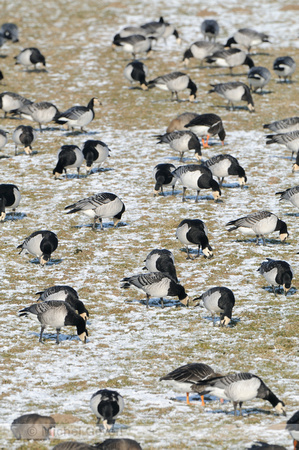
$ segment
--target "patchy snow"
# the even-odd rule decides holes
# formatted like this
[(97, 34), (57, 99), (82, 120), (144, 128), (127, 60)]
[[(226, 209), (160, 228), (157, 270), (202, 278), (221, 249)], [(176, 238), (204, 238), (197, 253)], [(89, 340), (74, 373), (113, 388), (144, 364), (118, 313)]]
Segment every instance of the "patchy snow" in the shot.
[[(93, 92), (110, 95), (110, 102), (103, 105), (104, 114), (98, 109), (86, 135), (70, 135), (56, 127), (39, 134), (31, 158), (23, 154), (15, 156), (10, 133), (8, 143), (1, 152), (8, 157), (0, 160), (1, 182), (16, 183), (23, 194), (15, 221), (8, 213), (7, 221), (0, 224), (1, 325), (2, 369), (0, 448), (18, 449), (22, 442), (13, 441), (8, 425), (19, 415), (31, 412), (72, 414), (79, 420), (74, 424), (58, 424), (56, 438), (98, 442), (108, 437), (97, 429), (89, 405), (90, 396), (99, 388), (108, 387), (118, 390), (125, 399), (125, 410), (117, 421), (113, 436), (131, 437), (139, 441), (144, 448), (215, 448), (244, 449), (257, 439), (292, 447), (291, 439), (283, 427), (284, 418), (275, 415), (272, 406), (258, 399), (244, 404), (244, 418), (234, 418), (232, 404), (208, 399), (205, 408), (196, 400), (192, 406), (186, 405), (184, 396), (159, 383), (159, 377), (188, 362), (204, 362), (221, 372), (247, 371), (259, 375), (286, 405), (288, 417), (298, 409), (298, 335), (291, 338), (285, 352), (284, 331), (292, 315), (298, 315), (298, 294), (294, 286), (287, 297), (272, 294), (257, 270), (264, 257), (286, 259), (295, 271), (295, 287), (298, 276), (298, 211), (289, 203), (280, 203), (274, 193), (298, 184), (298, 173), (291, 173), (290, 152), (279, 145), (266, 146), (262, 123), (280, 118), (271, 106), (271, 96), (254, 96), (261, 125), (257, 131), (249, 112), (243, 109), (231, 112), (219, 107), (227, 132), (225, 148), (214, 138), (211, 148), (202, 150), (204, 159), (224, 151), (236, 157), (247, 172), (248, 184), (244, 189), (239, 189), (235, 176), (225, 180), (221, 203), (214, 203), (209, 192), (201, 192), (199, 203), (195, 204), (195, 192), (187, 189), (187, 202), (182, 204), (182, 187), (177, 183), (174, 198), (170, 195), (153, 197), (152, 168), (161, 161), (181, 165), (177, 156), (165, 146), (156, 146), (153, 136), (162, 132), (175, 115), (190, 109), (201, 113), (212, 107), (212, 100), (205, 95), (209, 86), (196, 67), (189, 70), (200, 88), (198, 101), (193, 107), (189, 103), (169, 104), (167, 94), (154, 91), (147, 93), (129, 89), (124, 79), (121, 91), (116, 93), (108, 75), (121, 77), (125, 62), (121, 51), (108, 53), (114, 34), (127, 25), (136, 25), (163, 16), (179, 29), (184, 42), (179, 50), (173, 38), (156, 44), (157, 55), (149, 63), (151, 76), (159, 75), (159, 57), (168, 60), (170, 70), (176, 70), (183, 51), (191, 43), (202, 38), (199, 29), (201, 21), (206, 17), (216, 18), (221, 26), (220, 40), (224, 42), (236, 29), (247, 26), (271, 35), (271, 43), (264, 44), (254, 51), (270, 52), (272, 59), (283, 54), (285, 47), (298, 57), (298, 21), (291, 2), (280, 1), (223, 3), (211, 0), (205, 10), (199, 1), (105, 2), (97, 7), (93, 1), (45, 2), (44, 7), (54, 23), (48, 29), (40, 23), (41, 6), (32, 1), (16, 1), (6, 3), (3, 22), (16, 20), (20, 29), (20, 47), (30, 44), (46, 50), (58, 35), (69, 59), (60, 61), (60, 70), (53, 71), (54, 62), (49, 61), (48, 74), (40, 78), (34, 73), (34, 89), (29, 89), (28, 74), (13, 67), (12, 56), (18, 52), (9, 42), (1, 49), (10, 55), (1, 61), (6, 83), (0, 90), (14, 90), (14, 76), (23, 82), (23, 95), (36, 100), (47, 98), (63, 110), (77, 103), (76, 94), (84, 91), (87, 103)], [(158, 247), (169, 248), (174, 253), (178, 275), (191, 299), (217, 284), (229, 287), (236, 297), (232, 326), (225, 329), (214, 327), (207, 311), (200, 308), (176, 308), (173, 300), (167, 302), (163, 311), (154, 298), (148, 311), (142, 301), (146, 297), (132, 289), (124, 291), (119, 288), (121, 277), (141, 272), (147, 253)], [(60, 346), (55, 345), (55, 329), (45, 331), (46, 345), (38, 344), (39, 325), (17, 316), (18, 310), (36, 301), (35, 293), (55, 284), (68, 284), (76, 289), (90, 312), (88, 342), (84, 347), (71, 327), (62, 328)], [(54, 180), (52, 174), (59, 146), (63, 144), (81, 145), (86, 139), (102, 139), (111, 149), (111, 156), (103, 165), (104, 170), (77, 179), (72, 171), (66, 179)], [(93, 232), (88, 218), (82, 214), (65, 215), (64, 207), (86, 196), (105, 191), (117, 194), (125, 203), (126, 211), (117, 229), (104, 219), (104, 231)], [(254, 237), (249, 239), (236, 232), (228, 234), (225, 225), (228, 221), (260, 209), (268, 209), (287, 222), (290, 236), (285, 244), (279, 243), (278, 232), (267, 237), (268, 246), (256, 246)], [(207, 225), (214, 258), (188, 261), (175, 235), (176, 226), (186, 217), (202, 219)], [(48, 229), (58, 233), (59, 245), (50, 264), (42, 267), (32, 261), (31, 256), (19, 256), (16, 248), (29, 234), (39, 229)], [(271, 89), (281, 89), (281, 98), (292, 90), (294, 94), (283, 116), (298, 115), (298, 76), (295, 72), (296, 83), (284, 86), (271, 82)], [(132, 95), (145, 114), (133, 125), (123, 126), (130, 114), (123, 106)], [(149, 117), (146, 110), (150, 101), (159, 106), (164, 115)], [(0, 128), (12, 132), (21, 120), (0, 120)], [(211, 70), (210, 81), (223, 81), (221, 71)], [(120, 124), (108, 122), (119, 109)], [(238, 127), (238, 118), (247, 122), (243, 130)], [(183, 162), (195, 162), (191, 152)], [(71, 37), (64, 28), (70, 25), (74, 31)], [(67, 73), (76, 67), (76, 78)], [(78, 7), (80, 20), (72, 13)], [(78, 26), (68, 21), (76, 17)], [(64, 12), (70, 8), (70, 17)]]

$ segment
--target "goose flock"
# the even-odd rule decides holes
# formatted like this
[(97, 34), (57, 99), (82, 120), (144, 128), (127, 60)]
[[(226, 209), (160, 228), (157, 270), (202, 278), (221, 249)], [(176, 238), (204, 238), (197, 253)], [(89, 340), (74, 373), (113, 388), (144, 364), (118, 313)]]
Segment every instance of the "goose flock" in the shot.
[[(291, 445), (290, 436), (299, 449), (296, 380), (298, 361), (293, 314), (297, 314), (296, 274), (298, 270), (297, 244), (299, 141), (299, 121), (297, 114), (296, 50), (290, 45), (276, 48), (273, 34), (245, 26), (227, 30), (219, 16), (207, 20), (197, 16), (196, 29), (180, 23), (180, 14), (151, 17), (132, 15), (130, 24), (119, 16), (116, 24), (105, 24), (105, 34), (95, 28), (91, 15), (86, 41), (66, 31), (60, 34), (37, 38), (37, 31), (24, 26), (16, 14), (0, 27), (1, 62), (0, 123), (0, 215), (2, 244), (2, 266), (5, 315), (9, 323), (3, 336), (8, 373), (4, 401), (5, 420), (11, 421), (10, 448), (16, 448), (19, 440), (44, 440), (46, 446), (57, 450), (169, 448), (208, 448), (216, 438), (218, 426), (211, 412), (225, 429), (228, 420), (236, 436), (226, 436), (219, 448), (244, 448), (261, 439)], [(79, 422), (77, 432), (60, 433), (69, 414)], [(17, 382), (18, 399), (11, 394), (10, 385)], [(289, 107), (285, 110), (275, 103), (277, 95)], [(250, 432), (246, 429), (253, 415), (255, 425)], [(34, 385), (37, 376), (42, 377), (42, 384)], [(190, 434), (190, 420), (197, 426)], [(60, 39), (66, 39), (63, 53)], [(268, 431), (279, 424), (280, 431)]]

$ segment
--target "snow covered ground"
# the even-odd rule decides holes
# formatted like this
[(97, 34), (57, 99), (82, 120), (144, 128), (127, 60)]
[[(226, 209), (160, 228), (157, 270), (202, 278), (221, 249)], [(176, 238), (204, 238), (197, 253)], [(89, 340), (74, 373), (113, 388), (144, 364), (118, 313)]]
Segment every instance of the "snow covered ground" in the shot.
[[(285, 419), (276, 415), (270, 404), (257, 400), (244, 403), (244, 417), (234, 418), (232, 403), (208, 399), (204, 409), (196, 395), (191, 406), (186, 405), (184, 396), (158, 382), (161, 376), (188, 362), (203, 362), (223, 373), (242, 371), (258, 374), (286, 405), (288, 418), (298, 409), (298, 293), (296, 289), (298, 274), (298, 211), (289, 203), (279, 202), (275, 193), (298, 184), (298, 172), (293, 174), (289, 151), (278, 145), (266, 146), (262, 125), (272, 120), (298, 115), (298, 73), (291, 84), (278, 83), (273, 71), (268, 94), (254, 96), (257, 113), (251, 114), (243, 106), (229, 112), (220, 97), (207, 95), (210, 82), (231, 80), (224, 69), (199, 69), (194, 59), (188, 72), (198, 86), (198, 97), (195, 104), (170, 102), (168, 93), (154, 90), (147, 92), (130, 88), (122, 73), (128, 61), (121, 50), (113, 51), (111, 45), (114, 34), (127, 25), (136, 25), (163, 17), (176, 25), (183, 40), (180, 49), (172, 37), (167, 43), (157, 42), (153, 58), (147, 61), (151, 78), (180, 68), (182, 53), (191, 43), (202, 38), (198, 28), (205, 17), (217, 19), (221, 28), (219, 39), (223, 43), (237, 28), (250, 27), (269, 34), (271, 42), (254, 49), (256, 65), (264, 65), (271, 70), (274, 58), (288, 54), (298, 62), (298, 6), (292, 1), (236, 2), (223, 3), (214, 0), (205, 5), (198, 1), (134, 1), (36, 2), (30, 0), (6, 2), (1, 22), (16, 22), (20, 30), (20, 43), (5, 43), (0, 52), (4, 79), (1, 91), (13, 91), (37, 101), (53, 101), (62, 111), (75, 104), (86, 104), (92, 96), (98, 96), (102, 102), (86, 134), (69, 134), (56, 125), (38, 134), (32, 157), (22, 154), (15, 156), (11, 133), (7, 145), (1, 150), (0, 171), (2, 183), (15, 183), (20, 189), (22, 198), (15, 221), (10, 215), (0, 226), (1, 322), (2, 372), (0, 449), (18, 449), (24, 444), (13, 439), (9, 427), (14, 418), (30, 412), (71, 415), (76, 422), (70, 424), (62, 418), (58, 421), (55, 440), (75, 439), (91, 443), (104, 440), (107, 436), (97, 428), (88, 403), (94, 391), (105, 387), (118, 390), (125, 399), (125, 410), (117, 421), (113, 435), (134, 438), (146, 449), (206, 448), (245, 449), (258, 439), (292, 448), (291, 438), (284, 428)], [(175, 195), (153, 197), (152, 169), (159, 161), (180, 165), (178, 156), (166, 146), (157, 146), (154, 135), (164, 132), (171, 119), (183, 111), (214, 112), (222, 117), (227, 134), (224, 148), (216, 138), (209, 149), (202, 149), (204, 159), (223, 152), (234, 155), (247, 172), (248, 184), (241, 191), (235, 178), (227, 178), (222, 189), (222, 202), (214, 203), (209, 192), (202, 192), (198, 203), (194, 204), (195, 192), (187, 190), (187, 202), (182, 204), (180, 184), (176, 186)], [(163, 310), (153, 299), (149, 310), (141, 301), (146, 297), (132, 289), (120, 290), (120, 279), (141, 271), (147, 254), (156, 247), (173, 250), (179, 279), (192, 300), (212, 286), (223, 285), (233, 290), (236, 298), (232, 325), (224, 329), (213, 326), (209, 313), (199, 308), (177, 308), (171, 300)], [(60, 346), (55, 345), (55, 330), (47, 330), (45, 346), (38, 343), (39, 325), (17, 316), (18, 310), (36, 301), (35, 293), (56, 284), (68, 284), (76, 289), (90, 312), (88, 343), (83, 345), (71, 327), (62, 329)], [(82, 145), (86, 139), (102, 139), (111, 149), (111, 156), (103, 165), (104, 170), (77, 179), (74, 173), (55, 181), (52, 174), (58, 148), (64, 144)], [(63, 207), (97, 192), (114, 192), (124, 201), (127, 209), (118, 228), (105, 221), (105, 231), (92, 231), (87, 217), (80, 214), (66, 215)], [(270, 235), (265, 246), (256, 246), (254, 240), (226, 230), (225, 223), (259, 209), (267, 209), (287, 222), (290, 235), (285, 244), (280, 244), (277, 232)], [(215, 258), (189, 261), (175, 237), (176, 228), (183, 218), (200, 218), (207, 224)], [(28, 256), (18, 255), (16, 248), (31, 232), (47, 228), (58, 234), (59, 245), (50, 264), (42, 268)], [(266, 257), (288, 260), (295, 272), (294, 285), (287, 297), (273, 294), (256, 270)], [(13, 57), (24, 47), (39, 47), (47, 60), (47, 72), (28, 73), (14, 63)], [(0, 128), (12, 132), (22, 122), (17, 119), (0, 119)], [(28, 442), (24, 448), (52, 448), (53, 442), (38, 443)], [(233, 78), (246, 82), (245, 67)], [(183, 163), (196, 161), (190, 152)]]

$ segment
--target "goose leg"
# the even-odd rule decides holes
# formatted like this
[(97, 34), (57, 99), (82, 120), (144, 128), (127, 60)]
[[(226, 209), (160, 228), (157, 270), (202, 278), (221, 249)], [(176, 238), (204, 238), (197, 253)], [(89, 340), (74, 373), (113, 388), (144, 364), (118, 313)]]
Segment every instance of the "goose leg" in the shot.
[(256, 235), (256, 245), (259, 245), (259, 235)]
[(195, 198), (195, 203), (198, 203), (198, 198), (200, 191), (201, 190), (197, 190), (196, 199)]
[(186, 401), (188, 405), (190, 405), (189, 396), (189, 392), (187, 392), (186, 395)]
[(39, 341), (41, 343), (45, 343), (42, 341), (42, 337), (45, 327), (45, 326), (41, 326), (40, 336)]
[(276, 297), (277, 296), (276, 293), (275, 287), (276, 286), (272, 285), (272, 289), (275, 296)]
[(160, 299), (161, 303), (161, 307), (164, 308), (164, 301), (162, 297)]
[(183, 187), (183, 200), (181, 201), (185, 202), (185, 199), (186, 187)]
[(99, 218), (100, 228), (102, 231), (103, 229), (102, 218)]
[(78, 167), (77, 170), (77, 177), (79, 180), (79, 175), (80, 167)]
[(186, 259), (188, 260), (193, 258), (190, 257), (189, 250), (188, 245), (187, 247), (186, 245), (187, 253), (187, 258)]
[(57, 332), (56, 339), (56, 344), (59, 345), (59, 336), (60, 328), (57, 328), (56, 331)]
[(204, 395), (201, 395), (201, 400), (202, 406), (205, 406)]
[(242, 413), (242, 406), (243, 402), (239, 402), (240, 416), (244, 415)]
[(150, 297), (149, 294), (146, 294), (146, 308), (150, 307), (149, 306), (149, 301)]

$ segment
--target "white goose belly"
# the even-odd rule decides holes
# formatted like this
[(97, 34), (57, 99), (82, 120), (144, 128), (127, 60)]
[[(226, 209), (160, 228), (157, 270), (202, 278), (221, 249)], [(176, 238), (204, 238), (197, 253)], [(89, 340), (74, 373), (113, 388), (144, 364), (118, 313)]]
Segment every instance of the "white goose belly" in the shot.
[(208, 310), (213, 313), (219, 313), (223, 311), (223, 309), (219, 308), (218, 303), (219, 299), (221, 296), (222, 295), (218, 292), (214, 292), (214, 293), (203, 299), (202, 302), (207, 310)]
[(224, 160), (226, 159), (223, 160), (210, 166), (209, 167), (213, 175), (219, 177), (219, 178), (224, 177), (228, 175), (228, 170), (231, 164), (232, 163), (228, 160)]
[(178, 228), (176, 232), (176, 236), (182, 244), (187, 245), (188, 245), (192, 243), (187, 239), (187, 234), (190, 229), (189, 225), (186, 222), (184, 225)]
[(249, 380), (242, 380), (235, 382), (227, 387), (225, 391), (227, 395), (232, 401), (241, 402), (245, 401), (250, 400), (256, 397), (258, 389), (260, 386), (260, 382), (258, 378), (253, 378)]
[(198, 184), (198, 180), (201, 175), (201, 172), (198, 170), (191, 172), (186, 172), (181, 174), (180, 176), (180, 180), (181, 182), (184, 187), (190, 187), (188, 188), (199, 190)]
[[(109, 218), (113, 217), (120, 212), (123, 206), (123, 205), (121, 201), (118, 197), (111, 201), (98, 206), (94, 211), (95, 215), (99, 217), (105, 218)], [(84, 211), (82, 211), (86, 214), (88, 212)], [(89, 215), (91, 216), (89, 217), (95, 217), (93, 216)]]
[(228, 89), (221, 93), (220, 94), (228, 100), (232, 102), (240, 101), (240, 100), (244, 93), (244, 89), (243, 86), (239, 86), (239, 87), (232, 89)]

